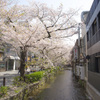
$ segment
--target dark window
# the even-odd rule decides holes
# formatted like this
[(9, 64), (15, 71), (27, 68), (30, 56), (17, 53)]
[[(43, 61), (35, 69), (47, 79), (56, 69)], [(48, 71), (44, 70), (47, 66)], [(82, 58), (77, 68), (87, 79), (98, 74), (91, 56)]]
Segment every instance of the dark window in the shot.
[(99, 29), (100, 27), (100, 13), (99, 11), (98, 17)]
[(8, 70), (13, 70), (13, 66), (14, 60), (10, 59), (9, 60)]
[(95, 19), (92, 25), (93, 32), (93, 36), (97, 31), (97, 23), (96, 19)]
[(89, 40), (89, 32), (87, 32), (87, 43)]
[(100, 57), (96, 57), (96, 63), (95, 61), (96, 67), (96, 72), (100, 73)]
[(4, 62), (0, 62), (0, 68), (4, 68), (5, 67), (5, 63)]
[(89, 30), (91, 31), (89, 31), (90, 35), (90, 39), (92, 36), (92, 28), (91, 26)]

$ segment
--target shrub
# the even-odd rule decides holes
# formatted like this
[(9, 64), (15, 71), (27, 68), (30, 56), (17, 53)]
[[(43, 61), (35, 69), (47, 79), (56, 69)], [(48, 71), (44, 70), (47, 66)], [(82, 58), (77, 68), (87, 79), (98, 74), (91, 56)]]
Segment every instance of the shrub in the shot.
[(15, 89), (15, 93), (19, 93), (20, 91), (20, 89), (16, 90)]
[(26, 73), (25, 78), (25, 79), (19, 76), (15, 77), (13, 83), (13, 85), (18, 86), (25, 86), (27, 82), (28, 83), (32, 83), (36, 81), (38, 81), (45, 75), (45, 71), (38, 71), (40, 72), (35, 72), (27, 75)]
[(16, 77), (15, 78), (14, 76), (13, 85), (18, 86), (25, 86), (27, 84), (25, 83), (23, 78), (19, 76)]
[(1, 86), (0, 89), (0, 97), (5, 96), (3, 95), (7, 95), (7, 93), (8, 87), (6, 86)]
[(26, 75), (25, 76), (25, 81), (28, 82), (32, 82), (39, 81), (44, 75), (44, 71), (38, 71), (40, 72), (36, 72)]
[(14, 76), (14, 80), (15, 82), (19, 81), (20, 76), (16, 76), (15, 78)]
[(60, 70), (60, 67), (58, 66), (55, 68), (58, 70)]
[(58, 66), (54, 67), (51, 67), (50, 72), (50, 73), (54, 73), (58, 70), (60, 70), (60, 67)]
[(85, 81), (81, 80), (79, 80), (78, 83), (84, 88)]

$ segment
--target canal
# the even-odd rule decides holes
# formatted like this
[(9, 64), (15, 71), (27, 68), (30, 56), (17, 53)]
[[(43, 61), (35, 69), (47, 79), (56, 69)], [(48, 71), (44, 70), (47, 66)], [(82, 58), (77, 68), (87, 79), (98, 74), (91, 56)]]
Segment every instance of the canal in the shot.
[(50, 80), (46, 83), (45, 88), (41, 88), (37, 94), (31, 94), (32, 98), (29, 100), (89, 100), (86, 95), (85, 90), (77, 83), (75, 79), (72, 75), (72, 71), (70, 70), (66, 70), (60, 73), (60, 74), (56, 76), (56, 78)]

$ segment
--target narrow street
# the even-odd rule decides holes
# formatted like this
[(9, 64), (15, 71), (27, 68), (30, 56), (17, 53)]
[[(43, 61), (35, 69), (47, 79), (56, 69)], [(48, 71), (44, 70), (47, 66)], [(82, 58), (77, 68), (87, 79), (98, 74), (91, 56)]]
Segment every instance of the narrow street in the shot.
[(37, 95), (34, 99), (30, 99), (33, 100), (90, 100), (86, 97), (85, 93), (86, 94), (84, 89), (82, 88), (81, 87), (76, 81), (73, 77), (72, 74), (71, 70), (65, 70), (64, 72), (58, 75), (54, 81), (55, 82), (49, 82), (49, 86), (50, 84), (49, 88), (47, 85), (45, 89), (43, 89), (41, 93)]
[(0, 72), (0, 86), (4, 85), (3, 84), (3, 79), (5, 76), (5, 85), (8, 86), (12, 84), (13, 82), (13, 78), (17, 76), (19, 76), (18, 71), (18, 70), (14, 71), (10, 71)]

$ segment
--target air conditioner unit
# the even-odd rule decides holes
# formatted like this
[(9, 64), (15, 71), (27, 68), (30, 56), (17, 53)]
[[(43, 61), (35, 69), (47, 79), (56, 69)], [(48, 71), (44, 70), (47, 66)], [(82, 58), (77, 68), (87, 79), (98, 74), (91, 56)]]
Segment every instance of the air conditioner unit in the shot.
[(80, 66), (80, 79), (83, 80), (85, 79), (85, 70), (84, 66)]
[(79, 76), (80, 74), (80, 66), (76, 66), (76, 75)]

